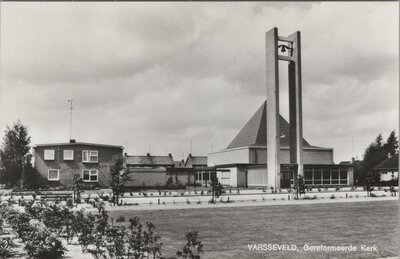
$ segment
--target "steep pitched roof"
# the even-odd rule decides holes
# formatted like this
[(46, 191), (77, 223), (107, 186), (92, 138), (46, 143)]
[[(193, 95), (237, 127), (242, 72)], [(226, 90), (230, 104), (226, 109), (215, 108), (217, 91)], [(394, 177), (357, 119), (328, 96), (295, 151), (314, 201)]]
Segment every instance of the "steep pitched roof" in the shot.
[(183, 160), (179, 160), (181, 161), (174, 161), (175, 166), (173, 167), (178, 168), (184, 168), (185, 166), (185, 161)]
[(125, 156), (125, 163), (129, 165), (135, 166), (174, 166), (174, 161), (172, 157), (173, 156), (152, 156), (148, 154), (149, 155), (143, 156)]
[[(266, 138), (267, 134), (266, 124), (267, 116), (266, 117), (267, 111), (266, 101), (261, 106), (250, 119), (232, 141), (227, 148), (227, 149), (246, 146), (266, 146), (267, 144)], [(290, 138), (289, 123), (280, 115), (280, 126), (281, 136), (282, 136), (280, 140), (281, 146), (288, 147), (290, 146)], [(310, 147), (310, 145), (307, 141), (303, 139), (303, 143), (304, 147)]]
[(185, 167), (202, 166), (207, 166), (207, 156), (192, 156), (190, 153), (185, 163)]
[(389, 158), (387, 158), (376, 166), (375, 165), (374, 170), (394, 169), (398, 169), (399, 167), (399, 156), (398, 154)]

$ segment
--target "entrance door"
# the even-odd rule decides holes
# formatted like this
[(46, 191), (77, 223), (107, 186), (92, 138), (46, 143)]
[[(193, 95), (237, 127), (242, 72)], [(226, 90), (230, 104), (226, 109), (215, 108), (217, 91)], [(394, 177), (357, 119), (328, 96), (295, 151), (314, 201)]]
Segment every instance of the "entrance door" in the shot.
[(293, 178), (294, 172), (290, 170), (281, 171), (280, 178), (280, 187), (283, 188), (292, 188), (294, 187), (294, 183)]

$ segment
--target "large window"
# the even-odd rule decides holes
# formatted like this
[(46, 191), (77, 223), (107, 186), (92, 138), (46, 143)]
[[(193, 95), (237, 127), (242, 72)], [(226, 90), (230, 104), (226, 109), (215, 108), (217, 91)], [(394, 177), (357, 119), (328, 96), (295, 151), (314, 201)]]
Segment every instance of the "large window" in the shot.
[(340, 172), (340, 184), (347, 184), (347, 170), (343, 169), (341, 169)]
[(83, 150), (82, 153), (82, 162), (91, 163), (97, 163), (98, 161), (98, 151), (96, 150)]
[(325, 185), (329, 185), (330, 183), (330, 170), (328, 169), (323, 169), (323, 184)]
[(98, 182), (98, 170), (94, 169), (85, 169), (83, 170), (82, 171), (82, 180), (85, 182)]
[(57, 169), (49, 169), (48, 172), (48, 181), (59, 181), (59, 170)]
[(322, 170), (320, 169), (315, 169), (314, 172), (314, 185), (319, 185), (323, 183), (321, 181), (322, 177)]
[(66, 160), (73, 160), (74, 152), (73, 150), (64, 150), (63, 153), (63, 159)]
[(305, 179), (305, 184), (313, 184), (313, 171), (311, 170), (306, 170), (304, 171)]
[(55, 151), (52, 149), (45, 149), (44, 152), (44, 160), (55, 160)]
[(337, 170), (331, 170), (331, 184), (339, 184), (339, 171)]

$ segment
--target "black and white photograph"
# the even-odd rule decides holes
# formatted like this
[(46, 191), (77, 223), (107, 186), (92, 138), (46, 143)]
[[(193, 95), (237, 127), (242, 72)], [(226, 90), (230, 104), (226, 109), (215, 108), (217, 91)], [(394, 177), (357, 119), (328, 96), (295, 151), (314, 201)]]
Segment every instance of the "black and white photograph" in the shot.
[(400, 252), (399, 203), (399, 1), (361, 1), (351, 2), (329, 1), (223, 2), (49, 1), (0, 1), (0, 258), (64, 259), (250, 258), (398, 258)]

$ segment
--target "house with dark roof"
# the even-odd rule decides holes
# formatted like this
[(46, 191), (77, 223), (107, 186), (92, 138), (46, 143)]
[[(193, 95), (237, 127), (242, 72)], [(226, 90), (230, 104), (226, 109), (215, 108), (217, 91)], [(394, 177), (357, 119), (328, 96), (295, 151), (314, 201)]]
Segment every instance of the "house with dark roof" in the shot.
[(174, 167), (175, 163), (171, 154), (167, 156), (156, 156), (152, 155), (148, 152), (145, 156), (141, 155), (133, 155), (135, 156), (125, 155), (124, 157), (124, 161), (127, 167), (131, 168), (146, 167), (154, 168), (159, 167)]
[(123, 153), (123, 146), (92, 143), (78, 142), (71, 139), (69, 143), (36, 144), (33, 148), (34, 166), (39, 173), (40, 177), (37, 181), (43, 186), (54, 186), (73, 187), (73, 180), (75, 175), (79, 176), (85, 185), (94, 185), (100, 187), (108, 187), (110, 183), (110, 166), (118, 157), (122, 157)]
[(207, 156), (192, 156), (192, 154), (189, 154), (187, 158), (185, 163), (185, 167), (191, 168), (200, 167), (206, 167), (207, 165)]
[(397, 154), (393, 156), (390, 156), (376, 166), (375, 166), (373, 170), (380, 175), (380, 181), (396, 181), (398, 180), (399, 170), (399, 155)]
[[(230, 170), (230, 172), (219, 172), (218, 177), (222, 184), (236, 187), (267, 186), (267, 105), (266, 100), (233, 139), (226, 149), (208, 154), (208, 166), (215, 166), (219, 168), (225, 168)], [(353, 185), (353, 170), (352, 166), (346, 165), (335, 165), (333, 159), (333, 148), (321, 147), (312, 145), (303, 138), (303, 158), (305, 183), (310, 186), (349, 185)], [(280, 183), (281, 188), (290, 188), (294, 186), (295, 173), (297, 170), (296, 164), (290, 164), (290, 131), (289, 123), (280, 115), (280, 160), (281, 164)]]
[[(196, 168), (201, 169), (199, 168), (207, 167), (207, 156), (194, 156), (191, 154), (189, 154), (186, 160), (185, 165), (186, 168)], [(209, 171), (199, 171), (201, 170), (193, 172), (194, 176), (194, 182), (203, 186), (208, 186), (211, 182), (211, 176)]]
[(149, 153), (145, 155), (129, 155), (125, 154), (124, 158), (124, 162), (127, 169), (129, 173), (130, 179), (125, 185), (128, 187), (140, 187), (138, 186), (145, 187), (164, 186), (168, 178), (167, 175), (167, 168), (172, 168), (175, 166), (175, 162), (171, 154), (164, 156), (156, 156)]

